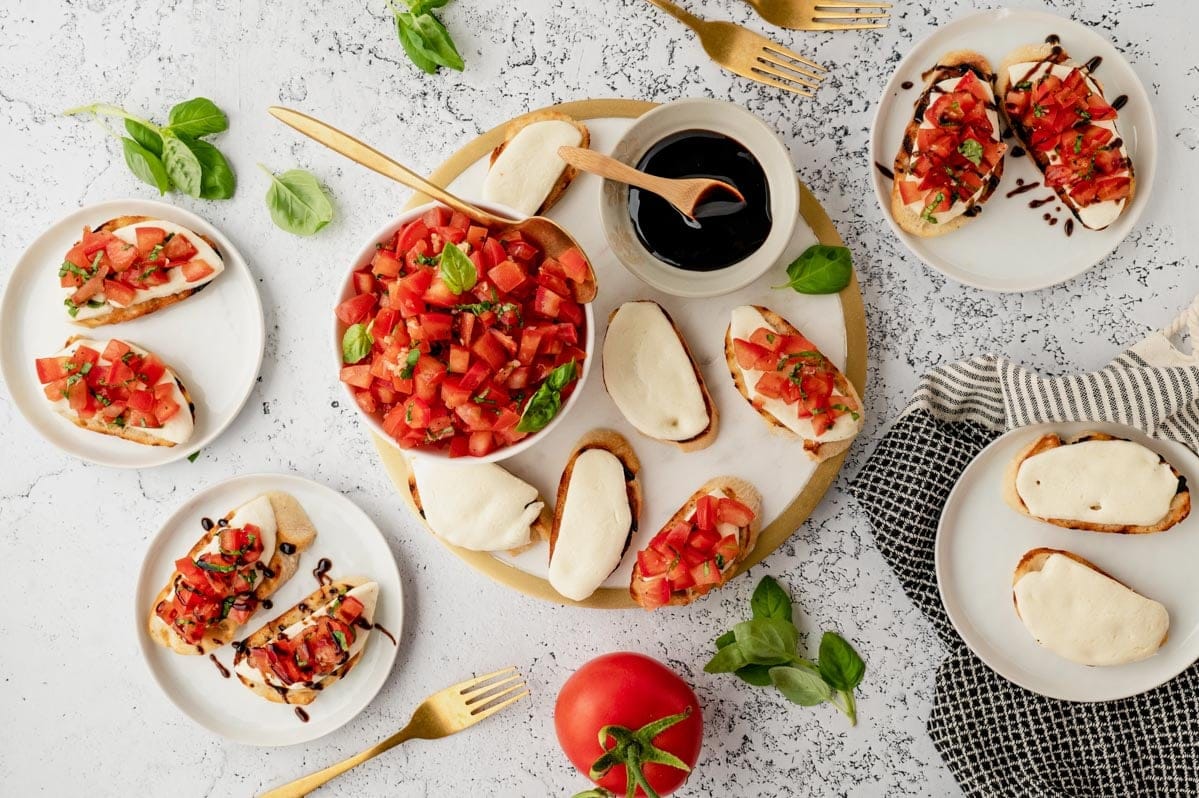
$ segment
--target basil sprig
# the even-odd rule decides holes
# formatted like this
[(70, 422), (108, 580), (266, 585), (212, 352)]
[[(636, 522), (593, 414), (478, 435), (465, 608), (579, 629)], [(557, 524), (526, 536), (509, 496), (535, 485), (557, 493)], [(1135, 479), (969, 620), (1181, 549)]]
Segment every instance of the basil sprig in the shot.
[(347, 365), (359, 362), (369, 354), (374, 343), (374, 339), (366, 325), (359, 323), (348, 327), (343, 335), (342, 346), (343, 360)]
[(260, 163), (260, 168), (270, 177), (271, 183), (265, 198), (272, 220), (279, 228), (299, 236), (313, 235), (327, 225), (333, 218), (333, 206), (317, 179), (310, 173), (301, 169), (293, 169), (277, 175)]
[(865, 674), (865, 663), (848, 642), (834, 631), (826, 631), (822, 637), (816, 662), (798, 655), (799, 632), (793, 621), (790, 596), (773, 578), (766, 576), (759, 583), (751, 599), (752, 619), (736, 624), (733, 629), (716, 639), (717, 654), (703, 668), (708, 673), (732, 673), (753, 686), (774, 686), (789, 700), (804, 707), (829, 702), (846, 714), (852, 725), (856, 725), (856, 705), (854, 692)]
[[(233, 196), (236, 186), (236, 178), (223, 154), (203, 137), (223, 132), (228, 129), (228, 120), (224, 112), (209, 99), (200, 97), (177, 104), (169, 110), (168, 125), (159, 126), (149, 120), (136, 116), (113, 104), (97, 103), (66, 110), (63, 115), (90, 115), (109, 133), (120, 140), (126, 165), (136, 177), (157, 189), (161, 195), (174, 189), (201, 199), (227, 199)], [(121, 136), (101, 120), (113, 117), (122, 119), (127, 136)]]
[(793, 262), (787, 267), (788, 283), (773, 287), (777, 289), (790, 288), (802, 294), (826, 294), (837, 293), (849, 284), (852, 274), (852, 262), (849, 250), (845, 247), (814, 244), (807, 249)]
[(442, 278), (450, 289), (456, 294), (461, 295), (475, 286), (478, 280), (477, 270), (474, 263), (458, 246), (451, 242), (446, 242), (439, 259), (439, 270)]
[(572, 360), (552, 370), (526, 404), (516, 428), (518, 432), (533, 433), (545, 428), (561, 409), (562, 400), (561, 393), (565, 386), (577, 378), (576, 361)]
[(394, 0), (387, 0), (393, 13), (398, 38), (406, 54), (417, 67), (430, 74), (436, 73), (439, 67), (445, 67), (458, 71), (464, 70), (464, 63), (450, 35), (443, 24), (429, 11), (446, 6), (450, 0), (404, 0), (406, 9)]

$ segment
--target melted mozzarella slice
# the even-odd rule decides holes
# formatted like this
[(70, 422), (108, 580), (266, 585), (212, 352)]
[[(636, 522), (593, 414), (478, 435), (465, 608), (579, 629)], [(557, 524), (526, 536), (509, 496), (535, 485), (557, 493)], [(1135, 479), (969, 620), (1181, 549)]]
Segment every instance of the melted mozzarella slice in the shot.
[(1080, 664), (1097, 666), (1125, 664), (1147, 658), (1157, 651), (1168, 630), (1169, 617), (1164, 605), (1140, 595), (1116, 581), (1060, 553), (1049, 555), (1041, 570), (1025, 574), (1014, 586), (1015, 601), (1024, 624), (1039, 643), (1063, 658)]
[(433, 532), (448, 543), (468, 549), (480, 551), (506, 550), (527, 544), (531, 536), (530, 526), (538, 518), (543, 507), (536, 489), (495, 464), (459, 464), (426, 457), (416, 457), (412, 463), (421, 507), (426, 521)]
[(1159, 455), (1139, 443), (1121, 440), (1094, 440), (1059, 446), (1028, 458), (1020, 465), (1016, 477), (1016, 491), (1031, 515), (1041, 518), (1082, 521), (1094, 523), (1134, 526), (1151, 525), (1166, 517), (1178, 487), (1178, 479)]
[(548, 573), (550, 584), (563, 596), (578, 601), (589, 597), (619, 564), (632, 524), (623, 463), (616, 456), (604, 449), (585, 450), (575, 458)]
[(484, 181), (482, 193), (485, 200), (505, 205), (525, 215), (532, 215), (539, 209), (567, 165), (556, 153), (560, 146), (578, 146), (582, 140), (582, 134), (573, 124), (559, 120), (546, 120), (528, 125), (519, 131), (507, 144), (490, 168)]
[(625, 418), (642, 433), (659, 440), (682, 441), (692, 438), (706, 430), (710, 421), (698, 377), (679, 335), (666, 315), (655, 302), (635, 301), (620, 306), (612, 317), (607, 330), (602, 353), (604, 381), (609, 394)]
[[(184, 396), (173, 370), (168, 367), (156, 385), (170, 383), (172, 387), (172, 398), (179, 406), (179, 411), (160, 428), (138, 427), (139, 431), (149, 436), (176, 444), (182, 444), (190, 438), (194, 429), (194, 420), (188, 399)], [(54, 357), (64, 357), (72, 355), (82, 345), (103, 353), (111, 339), (100, 341), (85, 339), (78, 339), (62, 350), (56, 353)], [(69, 400), (65, 397), (51, 402), (56, 411), (70, 418), (76, 417), (77, 413), (70, 408)], [(143, 357), (150, 352), (125, 341), (132, 351)], [(108, 363), (102, 359), (99, 363)]]
[[(810, 418), (799, 418), (797, 404), (788, 404), (781, 399), (765, 396), (757, 392), (755, 387), (764, 372), (752, 369), (740, 368), (753, 405), (771, 415), (793, 432), (806, 440), (835, 441), (853, 437), (857, 429), (857, 422), (850, 413), (844, 413), (835, 420), (833, 426), (820, 435), (816, 437)], [(747, 305), (735, 308), (732, 312), (730, 334), (733, 339), (749, 340), (754, 331), (762, 327), (773, 329), (769, 322), (755, 307)]]

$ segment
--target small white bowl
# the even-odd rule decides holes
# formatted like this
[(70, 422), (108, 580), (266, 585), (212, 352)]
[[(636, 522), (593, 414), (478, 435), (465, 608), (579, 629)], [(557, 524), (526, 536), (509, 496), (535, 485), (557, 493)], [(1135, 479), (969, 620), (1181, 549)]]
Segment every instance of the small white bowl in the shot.
[[(545, 428), (512, 445), (497, 449), (486, 456), (454, 458), (455, 462), (467, 464), (497, 462), (516, 455), (528, 449), (553, 429), (577, 403), (590, 373), (594, 349), (595, 323), (591, 302), (583, 305), (586, 328), (582, 347), (587, 356), (581, 366), (581, 371), (574, 390), (558, 413)], [(353, 295), (353, 273), (370, 261), (376, 250), (376, 243), (389, 239), (394, 233), (439, 203), (429, 203), (412, 209), (384, 225), (368, 238), (348, 266), (345, 277), (335, 298), (333, 308)], [(426, 449), (405, 449), (399, 446), (393, 438), (385, 432), (379, 419), (363, 410), (358, 404), (349, 385), (341, 383), (352, 407), (373, 432), (397, 449), (411, 456), (450, 459), (447, 451)], [(333, 319), (333, 353), (338, 373), (343, 365), (341, 344), (346, 326), (332, 313)], [(478, 207), (507, 218), (520, 219), (522, 214), (504, 206), (491, 203), (468, 200)]]
[(766, 272), (779, 261), (791, 239), (799, 212), (799, 191), (795, 170), (786, 146), (780, 137), (757, 117), (734, 103), (698, 98), (677, 101), (660, 106), (638, 118), (613, 148), (612, 157), (634, 167), (651, 147), (667, 136), (687, 130), (706, 130), (726, 135), (745, 146), (762, 167), (769, 188), (772, 225), (769, 235), (759, 248), (745, 259), (721, 269), (705, 272), (680, 269), (658, 259), (645, 248), (638, 238), (628, 212), (628, 186), (607, 179), (603, 182), (601, 194), (601, 218), (608, 243), (616, 256), (633, 274), (656, 289), (681, 297), (696, 298), (723, 295), (744, 287)]

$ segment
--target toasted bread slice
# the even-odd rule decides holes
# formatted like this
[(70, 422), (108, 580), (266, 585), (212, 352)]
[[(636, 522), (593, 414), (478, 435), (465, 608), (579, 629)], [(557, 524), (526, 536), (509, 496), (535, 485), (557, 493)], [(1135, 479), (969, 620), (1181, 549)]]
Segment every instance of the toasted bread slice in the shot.
[[(263, 494), (269, 500), (276, 522), (275, 551), (267, 565), (258, 569), (260, 577), (256, 582), (253, 596), (260, 602), (268, 598), (297, 571), (301, 553), (311, 546), (317, 533), (301, 504), (290, 494), (274, 491)], [(240, 627), (227, 618), (211, 625), (199, 643), (191, 644), (182, 639), (156, 613), (157, 606), (171, 597), (180, 574), (176, 569), (155, 598), (148, 615), (147, 628), (150, 638), (180, 654), (205, 654), (232, 641)], [(223, 525), (218, 524), (206, 531), (188, 553), (187, 557), (193, 559), (199, 556), (215, 535), (219, 535)], [(232, 519), (239, 507), (226, 514), (222, 520), (227, 523)]]
[[(1086, 78), (1093, 83), (1101, 97), (1105, 96), (1102, 84), (1086, 67), (1071, 59), (1060, 44), (1047, 42), (1039, 44), (1022, 46), (1009, 53), (1003, 60), (997, 74), (996, 93), (1009, 127), (1043, 175), (1050, 165), (1049, 153), (1032, 146), (1031, 133), (1009, 110), (1004, 100), (1011, 86), (1010, 68), (1018, 64), (1046, 62), (1081, 69)], [(1052, 188), (1062, 201), (1083, 226), (1090, 227), (1083, 219), (1068, 192), (1069, 185), (1064, 184)], [(1133, 161), (1125, 152), (1130, 181), (1129, 193), (1117, 217), (1125, 212), (1134, 199), (1136, 191), (1136, 176)], [(1092, 229), (1102, 229), (1112, 223), (1106, 225)]]
[[(856, 409), (857, 418), (853, 419), (852, 432), (846, 437), (835, 440), (823, 440), (803, 438), (764, 408), (763, 403), (754, 399), (743, 370), (737, 361), (731, 323), (725, 335), (725, 348), (726, 362), (735, 385), (741, 394), (759, 414), (772, 431), (785, 437), (802, 440), (805, 452), (809, 457), (817, 462), (822, 462), (847, 450), (863, 427), (865, 422), (864, 406), (854, 385), (829, 360), (828, 367), (834, 370), (834, 392), (851, 400)], [(780, 315), (766, 307), (753, 305), (775, 331), (781, 334), (802, 336), (801, 332)]]
[[(695, 512), (697, 502), (702, 496), (718, 492), (745, 505), (751, 510), (753, 517), (749, 525), (738, 529), (738, 550), (736, 556), (722, 563), (719, 583), (703, 586), (695, 586), (679, 591), (671, 591), (668, 605), (679, 606), (689, 604), (714, 588), (722, 586), (735, 574), (739, 565), (755, 547), (761, 527), (761, 496), (755, 487), (744, 479), (728, 476), (719, 476), (707, 481), (663, 524), (658, 534), (662, 534), (677, 522), (689, 520)], [(634, 567), (630, 584), (630, 593), (636, 603), (646, 606), (639, 584), (644, 581), (639, 562)]]
[(1105, 433), (1092, 431), (1082, 433), (1067, 441), (1055, 433), (1047, 433), (1034, 440), (1021, 451), (1009, 466), (1003, 488), (1005, 501), (1020, 513), (1060, 527), (1097, 532), (1125, 534), (1145, 534), (1163, 531), (1176, 525), (1188, 516), (1191, 508), (1191, 498), (1186, 479), (1176, 468), (1159, 455), (1159, 462), (1168, 465), (1177, 482), (1177, 488), (1167, 511), (1160, 520), (1150, 524), (1138, 525), (1099, 523), (1082, 519), (1058, 518), (1044, 518), (1033, 515), (1018, 491), (1017, 480), (1021, 467), (1028, 459), (1056, 448), (1092, 441), (1107, 441), (1126, 440)]
[[(581, 438), (569, 458), (559, 482), (549, 542), (549, 581), (560, 593), (574, 600), (583, 600), (597, 589), (620, 564), (637, 530), (643, 499), (639, 475), (641, 464), (634, 450), (625, 438), (615, 431), (602, 429), (589, 432)], [(583, 454), (597, 450), (610, 454), (618, 462), (622, 471), (623, 483), (620, 499), (628, 508), (628, 525), (623, 529), (606, 529), (603, 521), (624, 512), (625, 507), (612, 507), (612, 514), (601, 512), (596, 524), (585, 526), (588, 540), (576, 542), (574, 549), (558, 550), (571, 488), (595, 488), (601, 490), (612, 485), (611, 460), (594, 464), (606, 466), (591, 474), (603, 478), (575, 487), (573, 481), (577, 464)], [(612, 533), (609, 539), (597, 539), (606, 533)], [(577, 551), (580, 542), (585, 549), (584, 554)], [(580, 530), (576, 517), (573, 529)], [(566, 559), (555, 560), (557, 554)]]
[(307, 619), (336, 599), (357, 587), (375, 583), (363, 578), (345, 578), (321, 586), (297, 604), (263, 626), (235, 646), (234, 671), (244, 685), (260, 696), (272, 702), (294, 705), (306, 705), (311, 703), (326, 689), (350, 673), (361, 659), (373, 628), (374, 604), (370, 606), (368, 616), (364, 611), (365, 624), (356, 624), (356, 634), (366, 639), (358, 650), (334, 670), (313, 683), (301, 682), (290, 685), (268, 681), (268, 677), (250, 664), (248, 656), (252, 649), (265, 646), (275, 641), (284, 630)]
[[(516, 136), (531, 125), (548, 121), (564, 122), (573, 126), (578, 132), (581, 138), (577, 146), (583, 148), (590, 148), (590, 132), (586, 125), (570, 116), (556, 111), (544, 110), (527, 114), (513, 121), (505, 131), (505, 140), (491, 152), (489, 164), (493, 165)], [(544, 215), (561, 197), (578, 173), (577, 169), (561, 160), (557, 154), (557, 147), (555, 146), (543, 153), (539, 153), (539, 158), (554, 159), (562, 163), (562, 170), (543, 198), (532, 198), (528, 200), (529, 208), (536, 202), (536, 210), (534, 215)]]
[[(107, 313), (83, 319), (71, 319), (72, 323), (91, 328), (128, 321), (152, 313), (180, 302), (205, 288), (210, 282), (205, 282), (193, 288), (186, 288), (174, 294), (151, 298), (124, 308), (111, 306)], [(125, 215), (108, 220), (96, 228), (97, 232), (112, 232), (118, 229), (142, 222), (155, 221), (154, 217), (135, 215)], [(199, 238), (212, 247), (217, 254), (222, 257), (217, 245), (210, 237), (191, 231)]]
[[(905, 129), (903, 141), (896, 155), (893, 169), (894, 177), (891, 195), (891, 213), (897, 224), (906, 232), (925, 238), (944, 235), (958, 229), (973, 219), (998, 186), (1003, 172), (1004, 160), (1002, 156), (989, 175), (981, 194), (967, 205), (966, 211), (944, 222), (933, 223), (906, 205), (901, 197), (900, 184), (911, 171), (918, 131), (937, 84), (948, 79), (960, 77), (970, 70), (994, 94), (994, 75), (987, 59), (979, 53), (967, 49), (947, 53), (939, 59), (936, 65), (924, 74), (925, 87), (915, 104), (915, 112)], [(1000, 133), (997, 122), (996, 136)]]
[[(609, 333), (612, 329), (612, 323), (618, 314), (628, 306), (639, 305), (652, 306), (663, 316), (680, 344), (698, 386), (707, 420), (706, 426), (685, 438), (676, 440), (668, 437), (659, 437), (646, 430), (649, 420), (634, 421), (634, 416), (640, 419), (643, 414), (634, 406), (634, 402), (661, 401), (661, 396), (645, 396), (643, 392), (622, 390), (614, 385), (616, 379), (610, 372), (616, 359), (623, 363), (628, 362), (630, 355), (627, 351), (609, 351), (609, 341), (616, 345), (614, 336), (606, 336), (602, 355), (604, 386), (622, 414), (639, 433), (660, 442), (673, 444), (685, 452), (699, 451), (710, 446), (717, 437), (719, 425), (719, 411), (708, 390), (701, 370), (682, 332), (667, 311), (659, 304), (651, 300), (634, 300), (623, 304), (612, 310), (608, 317)], [(659, 369), (652, 374), (640, 375), (649, 378), (665, 376), (665, 372)], [(666, 386), (661, 386), (663, 395), (676, 392), (666, 390)]]

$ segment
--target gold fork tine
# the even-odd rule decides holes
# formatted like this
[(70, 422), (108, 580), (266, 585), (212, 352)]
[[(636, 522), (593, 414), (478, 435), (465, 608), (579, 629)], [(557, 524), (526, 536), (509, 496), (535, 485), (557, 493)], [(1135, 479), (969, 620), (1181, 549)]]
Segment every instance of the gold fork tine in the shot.
[(751, 78), (760, 83), (807, 97), (815, 97), (812, 92), (798, 87), (792, 84), (770, 78), (760, 74), (754, 74)]
[(526, 690), (525, 691), (501, 703), (479, 708), (471, 712), (480, 720), (485, 719), (524, 698), (530, 695), (530, 691)]
[(492, 699), (502, 691), (507, 691), (511, 688), (516, 687), (523, 687), (526, 683), (517, 675), (512, 678), (488, 685), (483, 689), (476, 690), (466, 699), (465, 704), (471, 706)]
[[(809, 66), (817, 72), (823, 73), (829, 70), (818, 63), (795, 53), (775, 43), (769, 42), (762, 47), (765, 49), (799, 62)], [(820, 77), (817, 74), (812, 77)]]
[(815, 20), (857, 19), (890, 19), (890, 15), (886, 11), (878, 13), (850, 13), (822, 12), (814, 13), (811, 17)]
[(764, 52), (759, 56), (758, 61), (784, 71), (780, 76), (819, 89), (819, 83), (824, 79), (826, 75), (814, 73), (789, 61), (785, 61), (776, 57), (772, 57)]
[(814, 4), (815, 10), (834, 9), (848, 9), (867, 8), (888, 9), (892, 8), (892, 4), (888, 3), (860, 2), (845, 2), (841, 0), (819, 0)]
[(474, 678), (454, 686), (459, 689), (460, 694), (464, 694), (479, 689), (479, 686), (488, 681), (504, 674), (516, 674), (516, 667), (509, 667), (492, 673)]

